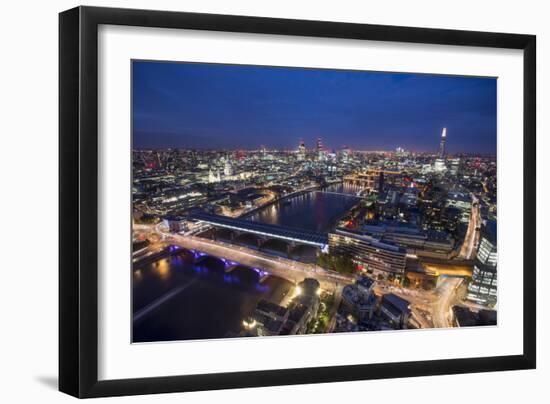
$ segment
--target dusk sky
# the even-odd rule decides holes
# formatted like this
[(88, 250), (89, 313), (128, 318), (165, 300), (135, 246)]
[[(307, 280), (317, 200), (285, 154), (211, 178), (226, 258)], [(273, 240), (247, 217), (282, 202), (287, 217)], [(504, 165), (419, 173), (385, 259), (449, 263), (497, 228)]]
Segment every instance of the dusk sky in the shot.
[(489, 154), (496, 154), (496, 79), (464, 77), (271, 67), (133, 61), (133, 139), (135, 148), (200, 148), (255, 149), (263, 145), (269, 148), (297, 149), (300, 138), (304, 140), (307, 148), (313, 148), (317, 137), (321, 137), (326, 148), (330, 150), (345, 146), (359, 150), (393, 150), (399, 146), (411, 151), (437, 151), (442, 128), (447, 126), (447, 144), (449, 153), (467, 152)]

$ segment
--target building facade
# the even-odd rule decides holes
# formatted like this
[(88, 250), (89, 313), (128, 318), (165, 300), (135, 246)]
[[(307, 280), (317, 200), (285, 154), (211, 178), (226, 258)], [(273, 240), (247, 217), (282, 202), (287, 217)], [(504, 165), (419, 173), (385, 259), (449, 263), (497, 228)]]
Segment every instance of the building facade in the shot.
[(331, 253), (348, 255), (358, 264), (375, 273), (382, 272), (386, 273), (403, 274), (405, 269), (406, 261), (406, 250), (395, 244), (382, 242), (375, 238), (358, 232), (341, 229), (337, 229), (333, 232), (329, 233), (329, 252)]
[(416, 226), (405, 225), (397, 222), (381, 222), (371, 221), (362, 226), (361, 230), (366, 234), (383, 241), (398, 245), (406, 249), (406, 253), (428, 258), (452, 259), (455, 245), (455, 241), (449, 234), (442, 232), (422, 230)]
[(343, 288), (342, 295), (342, 308), (345, 313), (349, 313), (356, 317), (359, 321), (363, 321), (371, 319), (376, 308), (377, 300), (373, 291), (375, 282), (372, 278), (364, 276), (356, 280), (354, 284), (347, 285)]
[(467, 299), (483, 305), (492, 306), (496, 305), (497, 301), (497, 226), (495, 221), (489, 221), (481, 228), (481, 235), (476, 257), (471, 281), (468, 287)]

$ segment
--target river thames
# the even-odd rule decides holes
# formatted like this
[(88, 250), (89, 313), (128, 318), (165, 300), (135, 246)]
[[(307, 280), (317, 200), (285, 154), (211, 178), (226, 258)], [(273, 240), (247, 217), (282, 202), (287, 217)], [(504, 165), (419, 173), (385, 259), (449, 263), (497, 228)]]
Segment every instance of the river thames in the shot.
[(278, 202), (261, 210), (250, 217), (250, 220), (273, 224), (282, 226), (299, 228), (321, 232), (326, 232), (333, 228), (339, 218), (355, 205), (358, 201), (355, 195), (358, 189), (354, 187), (340, 184), (336, 184), (327, 187), (322, 190), (310, 192)]
[[(133, 327), (132, 342), (172, 341), (181, 340), (223, 338), (237, 335), (241, 328), (242, 321), (251, 314), (260, 299), (264, 299), (279, 303), (295, 286), (287, 280), (273, 276), (267, 276), (260, 283), (260, 277), (253, 269), (240, 266), (229, 273), (225, 272), (223, 263), (215, 258), (204, 259), (200, 264), (194, 263), (188, 254), (182, 253), (143, 265), (135, 266), (133, 273)], [(341, 217), (358, 202), (353, 189), (340, 185), (333, 185), (321, 191), (314, 191), (279, 202), (266, 207), (253, 215), (248, 219), (274, 224), (323, 232), (330, 230)]]

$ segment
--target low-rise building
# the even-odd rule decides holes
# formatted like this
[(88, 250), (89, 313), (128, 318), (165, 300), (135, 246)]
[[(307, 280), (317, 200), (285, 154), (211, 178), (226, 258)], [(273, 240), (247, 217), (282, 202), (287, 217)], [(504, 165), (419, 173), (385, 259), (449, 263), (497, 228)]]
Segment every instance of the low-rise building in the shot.
[(361, 227), (361, 231), (365, 234), (377, 238), (382, 241), (396, 244), (406, 249), (406, 253), (421, 257), (445, 259), (451, 259), (454, 253), (455, 241), (448, 233), (438, 231), (421, 229), (417, 226), (389, 221), (369, 221)]
[(372, 318), (374, 312), (376, 307), (376, 297), (373, 291), (375, 282), (372, 278), (365, 276), (361, 276), (354, 284), (346, 285), (342, 291), (342, 299), (341, 308), (343, 312), (351, 314), (361, 322)]
[(188, 227), (187, 226), (187, 222), (185, 217), (181, 216), (166, 216), (164, 219), (165, 226), (166, 224), (169, 229), (169, 231), (173, 233), (178, 233), (182, 231), (186, 231)]
[(306, 332), (309, 322), (316, 317), (319, 309), (320, 301), (319, 295), (320, 285), (316, 279), (310, 278), (306, 278), (296, 286), (299, 292), (292, 304), (287, 308), (265, 300), (260, 300), (257, 305), (252, 316), (243, 321), (244, 335), (255, 335), (262, 336), (302, 334)]
[(467, 224), (470, 219), (470, 213), (472, 206), (472, 199), (470, 195), (464, 192), (449, 192), (446, 199), (445, 203), (446, 207), (458, 209), (461, 213), (460, 217), (460, 221)]
[(494, 310), (480, 310), (477, 312), (475, 312), (466, 307), (460, 306), (453, 306), (452, 310), (453, 314), (453, 319), (455, 326), (460, 327), (476, 326), (480, 326), (497, 325), (497, 312)]
[(298, 284), (298, 286), (300, 293), (298, 297), (299, 303), (306, 306), (310, 308), (315, 315), (317, 313), (320, 301), (319, 296), (320, 285), (319, 281), (313, 278), (306, 278)]
[(393, 328), (398, 329), (407, 328), (407, 324), (411, 314), (410, 302), (394, 294), (387, 294), (382, 297), (380, 305), (380, 313), (390, 324)]
[(289, 317), (289, 310), (286, 308), (265, 300), (260, 300), (251, 318), (245, 320), (243, 324), (246, 330), (255, 332), (255, 335), (264, 336), (279, 335), (281, 332), (285, 323)]

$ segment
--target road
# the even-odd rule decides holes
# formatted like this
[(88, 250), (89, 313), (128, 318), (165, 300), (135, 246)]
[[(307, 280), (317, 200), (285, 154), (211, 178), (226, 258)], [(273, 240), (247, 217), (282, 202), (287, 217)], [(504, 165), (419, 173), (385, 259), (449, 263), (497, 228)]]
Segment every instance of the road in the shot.
[(452, 313), (451, 308), (456, 302), (457, 296), (456, 292), (463, 280), (462, 278), (441, 277), (438, 283), (436, 290), (437, 297), (432, 305), (433, 321), (434, 327), (439, 328), (446, 328), (453, 327), (452, 320)]
[[(345, 275), (326, 270), (316, 265), (303, 263), (280, 257), (275, 257), (253, 249), (228, 243), (192, 236), (185, 236), (169, 233), (160, 226), (145, 226), (141, 225), (139, 231), (155, 233), (160, 234), (165, 243), (177, 245), (183, 248), (201, 251), (210, 255), (238, 262), (243, 265), (263, 269), (271, 274), (288, 280), (294, 283), (300, 282), (307, 277), (316, 278), (320, 283), (322, 289), (336, 293), (335, 298), (340, 296), (343, 285), (353, 283), (355, 279), (352, 275)], [(410, 302), (414, 318), (423, 328), (445, 328), (452, 327), (451, 306), (457, 303), (457, 290), (463, 279), (442, 276), (438, 285), (434, 291), (429, 291), (405, 288), (385, 281), (378, 281), (375, 290), (377, 294), (394, 293)]]
[(473, 259), (475, 254), (475, 249), (477, 245), (479, 237), (479, 230), (481, 222), (479, 203), (478, 199), (472, 195), (472, 205), (469, 224), (460, 252), (458, 257), (465, 259)]
[(453, 327), (451, 309), (453, 305), (460, 303), (457, 290), (464, 280), (462, 278), (441, 276), (437, 286), (435, 290), (431, 291), (409, 289), (393, 284), (378, 281), (374, 291), (378, 294), (393, 293), (410, 302), (413, 318), (420, 324), (422, 328), (448, 328)]
[(438, 297), (435, 292), (418, 289), (411, 289), (383, 281), (377, 281), (377, 285), (375, 288), (375, 294), (380, 295), (388, 293), (392, 293), (410, 302), (410, 305), (413, 318), (420, 324), (421, 328), (433, 328), (432, 316), (432, 312), (435, 302)]
[(246, 266), (261, 268), (272, 274), (286, 279), (296, 283), (301, 281), (307, 277), (316, 278), (321, 284), (321, 288), (333, 291), (338, 283), (353, 283), (354, 277), (327, 271), (322, 268), (315, 265), (303, 263), (279, 257), (275, 257), (244, 247), (222, 242), (190, 236), (172, 235), (168, 235), (166, 241), (184, 248), (197, 250), (215, 256), (238, 262)]

